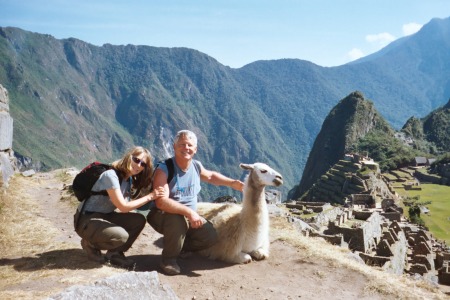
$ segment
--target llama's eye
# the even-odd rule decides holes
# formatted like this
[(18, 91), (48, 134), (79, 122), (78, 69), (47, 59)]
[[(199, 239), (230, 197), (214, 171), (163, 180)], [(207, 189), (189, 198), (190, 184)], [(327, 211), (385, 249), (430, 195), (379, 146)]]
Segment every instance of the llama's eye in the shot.
[(261, 170), (261, 173), (267, 173), (267, 170)]

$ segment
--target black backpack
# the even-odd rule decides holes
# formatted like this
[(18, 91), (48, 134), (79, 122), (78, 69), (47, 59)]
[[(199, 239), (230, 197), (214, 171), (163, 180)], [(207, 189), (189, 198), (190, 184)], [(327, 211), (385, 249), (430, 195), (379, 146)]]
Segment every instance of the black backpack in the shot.
[[(80, 173), (75, 176), (72, 186), (75, 195), (80, 202), (86, 199), (92, 195), (108, 195), (106, 191), (101, 191), (97, 192), (91, 191), (92, 188), (102, 173), (108, 170), (113, 169), (111, 165), (98, 162), (93, 162), (84, 168)], [(120, 182), (121, 180), (121, 175), (116, 171)]]

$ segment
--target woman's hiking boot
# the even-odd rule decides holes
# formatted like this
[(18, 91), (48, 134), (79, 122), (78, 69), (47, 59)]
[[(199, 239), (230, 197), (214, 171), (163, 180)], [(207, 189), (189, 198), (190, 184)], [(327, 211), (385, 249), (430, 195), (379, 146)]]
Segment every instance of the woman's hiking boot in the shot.
[(113, 265), (126, 269), (133, 269), (135, 266), (135, 262), (131, 259), (125, 257), (124, 253), (120, 251), (116, 251), (108, 250), (105, 256), (108, 261)]
[(105, 260), (100, 250), (96, 248), (88, 241), (84, 239), (81, 239), (81, 245), (83, 249), (87, 254), (89, 260), (101, 263), (105, 262)]

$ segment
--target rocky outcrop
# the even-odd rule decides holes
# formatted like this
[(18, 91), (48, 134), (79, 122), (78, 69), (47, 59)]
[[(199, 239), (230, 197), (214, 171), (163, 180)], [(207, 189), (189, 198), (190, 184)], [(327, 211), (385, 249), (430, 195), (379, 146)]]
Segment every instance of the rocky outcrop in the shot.
[(15, 161), (14, 154), (12, 150), (13, 132), (13, 120), (9, 113), (9, 102), (8, 93), (6, 89), (0, 84), (0, 188), (7, 187), (10, 177), (14, 174), (15, 168)]
[(163, 285), (160, 281), (156, 271), (151, 272), (129, 272), (116, 275), (110, 277), (96, 282), (92, 285), (78, 286), (73, 286), (58, 294), (47, 299), (60, 300), (85, 299), (152, 299), (156, 300), (161, 299), (174, 300), (179, 299), (169, 285)]

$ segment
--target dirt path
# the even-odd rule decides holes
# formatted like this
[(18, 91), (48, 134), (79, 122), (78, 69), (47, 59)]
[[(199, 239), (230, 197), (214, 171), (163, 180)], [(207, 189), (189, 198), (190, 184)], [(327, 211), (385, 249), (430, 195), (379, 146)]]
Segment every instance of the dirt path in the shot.
[[(309, 249), (298, 245), (294, 246), (283, 237), (281, 229), (289, 225), (282, 217), (273, 217), (271, 235), (271, 256), (268, 260), (242, 265), (231, 265), (217, 261), (213, 261), (194, 255), (187, 259), (180, 260), (182, 274), (178, 276), (167, 276), (161, 273), (158, 267), (162, 242), (162, 237), (148, 226), (144, 230), (128, 254), (132, 258), (137, 262), (136, 272), (158, 270), (161, 283), (171, 286), (180, 299), (363, 299), (397, 299), (401, 298), (410, 299), (428, 299), (419, 295), (427, 295), (435, 299), (436, 295), (422, 290), (400, 292), (388, 285), (379, 287), (367, 273), (343, 266), (336, 260), (322, 258)], [(37, 247), (34, 252), (27, 257), (2, 256), (0, 265), (13, 265), (16, 272), (29, 272), (28, 276), (20, 282), (6, 287), (0, 294), (1, 299), (26, 298), (31, 295), (35, 298), (45, 298), (75, 284), (91, 284), (97, 279), (103, 278), (125, 271), (104, 265), (100, 265), (87, 261), (84, 253), (79, 245), (80, 239), (73, 230), (73, 205), (67, 201), (61, 201), (62, 183), (54, 173), (37, 174), (32, 178), (17, 178), (27, 184), (23, 191), (29, 195), (31, 200), (38, 204), (38, 208), (34, 215), (56, 230), (52, 243), (62, 243), (61, 249), (47, 249), (43, 247)], [(56, 270), (40, 277), (41, 268)], [(329, 248), (327, 243), (318, 244)], [(46, 263), (52, 258), (52, 264)]]

